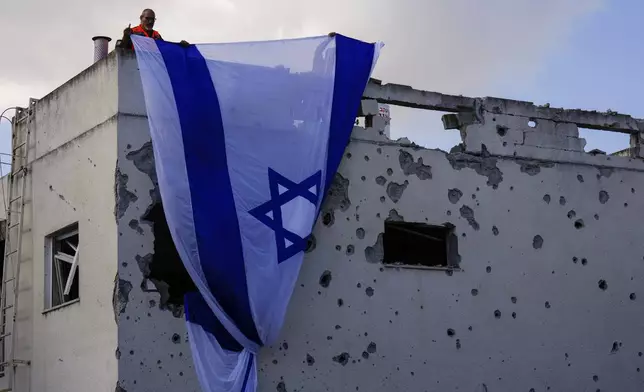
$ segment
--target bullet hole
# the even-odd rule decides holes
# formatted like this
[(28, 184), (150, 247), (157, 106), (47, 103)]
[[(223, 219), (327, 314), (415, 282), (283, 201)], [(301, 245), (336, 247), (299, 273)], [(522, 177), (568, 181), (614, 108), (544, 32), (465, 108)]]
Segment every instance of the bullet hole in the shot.
[(474, 212), (471, 208), (466, 205), (463, 205), (459, 210), (462, 217), (467, 220), (468, 224), (475, 230), (477, 231), (481, 228), (480, 227), (474, 216)]
[(598, 281), (598, 286), (601, 290), (605, 291), (606, 290), (608, 286), (607, 287), (607, 282), (603, 279), (602, 279)]
[(605, 204), (609, 199), (610, 198), (608, 193), (607, 192), (602, 190), (602, 191), (599, 192), (599, 201), (601, 204)]
[(460, 339), (456, 339), (456, 349), (460, 349), (461, 347)]
[(421, 180), (427, 180), (432, 178), (431, 166), (423, 164), (422, 156), (418, 158), (417, 162), (414, 161), (414, 157), (409, 153), (401, 149), (399, 155), (399, 163), (403, 173), (407, 176), (414, 174)]
[(579, 230), (585, 227), (585, 225), (582, 219), (579, 219), (574, 222), (574, 227)]
[(327, 336), (327, 340), (329, 341), (333, 339), (332, 336)]
[(356, 287), (359, 288), (361, 288), (362, 287), (361, 283), (357, 283)]
[(629, 297), (631, 301), (632, 300), (635, 300), (636, 298), (636, 294), (634, 293), (630, 293)]
[(510, 189), (511, 192), (514, 188), (513, 186), (510, 186), (509, 190)]
[(536, 249), (541, 249), (543, 245), (544, 240), (543, 239), (540, 235), (536, 235), (533, 239), (533, 248)]
[(576, 212), (574, 210), (570, 210), (567, 214), (567, 217), (570, 219), (574, 218), (575, 216), (576, 218)]
[(400, 312), (396, 311), (393, 313), (397, 316), (399, 313)]
[(471, 291), (471, 295), (473, 296), (477, 296), (479, 291), (477, 290), (479, 289), (472, 289)]
[(594, 382), (598, 382), (599, 378), (597, 375), (593, 375), (593, 377), (592, 377)]
[(559, 203), (562, 207), (563, 206), (566, 204), (566, 200), (565, 197), (561, 196), (559, 199)]
[(172, 336), (171, 341), (175, 344), (181, 343), (180, 342), (180, 335), (176, 333), (175, 332)]
[(361, 176), (361, 180), (364, 181), (366, 181), (366, 176)]
[(279, 364), (277, 363), (279, 362), (275, 359), (271, 361), (273, 362), (272, 363), (275, 365)]
[(450, 210), (447, 210), (446, 214), (447, 216), (451, 216), (451, 214), (452, 214)]
[(364, 157), (364, 160), (368, 162), (370, 159), (366, 154)]
[(381, 176), (379, 176), (375, 178), (375, 181), (378, 185), (383, 186), (385, 185), (387, 181), (385, 177)]
[(384, 196), (381, 196), (379, 200), (383, 203), (387, 200), (386, 199)]
[[(287, 392), (285, 384), (283, 381), (280, 381), (275, 389), (279, 392)], [(346, 154), (349, 155), (351, 154)]]
[(546, 194), (543, 197), (543, 201), (547, 203), (548, 204), (550, 203), (551, 199), (550, 195)]
[(460, 199), (463, 195), (462, 191), (456, 188), (452, 189), (448, 189), (448, 200), (453, 204), (457, 204)]
[(624, 203), (624, 207), (628, 207), (628, 203)]
[(491, 273), (492, 268), (490, 267), (492, 266), (487, 266), (486, 268), (486, 272), (489, 273)]
[(494, 311), (494, 316), (496, 319), (500, 319), (501, 317), (501, 311), (497, 309), (497, 310)]
[(345, 365), (349, 362), (350, 356), (347, 352), (344, 352), (340, 354), (334, 357), (333, 356), (333, 361), (342, 365), (343, 366), (347, 366)]
[(368, 359), (369, 357), (369, 353), (365, 351), (363, 351), (362, 354), (362, 358), (364, 359)]
[(585, 182), (584, 181), (584, 179), (582, 175), (580, 174), (577, 175), (577, 180), (581, 183)]
[(454, 329), (450, 328), (448, 329), (447, 330), (447, 334), (450, 338), (451, 337), (455, 336), (455, 332)]
[(517, 298), (513, 296), (512, 298), (511, 296), (511, 302), (514, 304), (518, 303), (517, 302)]
[(346, 156), (346, 157), (350, 159), (352, 156), (352, 154), (351, 153), (347, 153)]
[(409, 183), (410, 182), (406, 181), (402, 184), (398, 184), (398, 183), (391, 181), (387, 186), (386, 190), (387, 194), (391, 200), (395, 203), (397, 203), (401, 198), (405, 190), (409, 184)]
[(512, 318), (515, 319), (516, 319), (516, 312), (512, 312)]
[(635, 194), (633, 193), (635, 193), (635, 189), (633, 188), (631, 188), (631, 193)]
[(364, 239), (365, 235), (365, 230), (362, 228), (358, 228), (356, 231), (356, 237), (359, 239)]
[(288, 344), (287, 342), (283, 342), (282, 347), (284, 350), (288, 350), (289, 345)]
[(474, 194), (472, 194), (472, 198), (473, 200), (476, 199), (476, 195)]
[(616, 341), (614, 341), (612, 345), (611, 352), (611, 354), (616, 353), (619, 351), (621, 344)]
[(582, 258), (581, 260), (581, 264), (585, 266), (586, 264), (587, 266), (587, 260), (586, 258)]
[(641, 357), (642, 357), (643, 353), (642, 352), (638, 352), (638, 356)]
[(335, 330), (340, 330), (342, 327), (339, 325), (335, 325)]
[(578, 258), (577, 257), (573, 257), (572, 259), (573, 263), (577, 264), (576, 263), (578, 262)]
[(377, 346), (375, 342), (370, 342), (367, 348), (367, 351), (372, 354), (376, 353), (377, 349)]
[(352, 246), (351, 244), (347, 246), (346, 250), (346, 254), (349, 255), (353, 255), (355, 250), (353, 244)]
[(598, 214), (594, 214), (594, 218), (595, 220), (599, 220), (599, 215)]
[(508, 127), (500, 125), (497, 125), (496, 127), (497, 133), (500, 137), (504, 137), (507, 133)]
[(493, 225), (492, 230), (494, 236), (498, 236), (499, 232), (498, 228), (495, 225), (494, 227)]
[(341, 246), (340, 245), (336, 245), (335, 247), (336, 251), (341, 251)]
[(322, 222), (325, 226), (329, 226), (333, 223), (334, 219), (333, 215), (330, 213), (325, 213), (323, 216)]
[(338, 307), (342, 307), (344, 304), (344, 302), (342, 298), (338, 298), (337, 303)]
[(322, 274), (319, 279), (319, 284), (324, 288), (325, 288), (329, 287), (332, 277), (331, 271), (327, 270), (325, 270)]
[(316, 239), (314, 235), (312, 234), (308, 237), (307, 241), (307, 245), (305, 251), (305, 253), (309, 253), (316, 249)]
[(368, 297), (372, 297), (374, 294), (374, 289), (371, 287), (367, 287), (365, 290), (365, 292)]
[(447, 276), (451, 276), (453, 275), (453, 271), (452, 269), (449, 269), (445, 270), (445, 272)]
[(307, 353), (306, 356), (306, 362), (308, 366), (313, 366), (315, 362), (315, 361), (314, 357)]
[(386, 174), (390, 176), (393, 175), (393, 170), (390, 168), (388, 168), (386, 172), (388, 173)]
[(545, 303), (545, 308), (548, 309), (552, 306), (550, 304), (547, 300)]

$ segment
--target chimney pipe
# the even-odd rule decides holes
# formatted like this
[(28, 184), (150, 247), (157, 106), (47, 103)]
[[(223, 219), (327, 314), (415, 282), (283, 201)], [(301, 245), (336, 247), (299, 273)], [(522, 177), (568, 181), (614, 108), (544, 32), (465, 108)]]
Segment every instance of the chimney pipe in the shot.
[(111, 40), (111, 38), (106, 36), (96, 36), (91, 39), (94, 41), (94, 63), (95, 63), (107, 57), (108, 51), (108, 44)]

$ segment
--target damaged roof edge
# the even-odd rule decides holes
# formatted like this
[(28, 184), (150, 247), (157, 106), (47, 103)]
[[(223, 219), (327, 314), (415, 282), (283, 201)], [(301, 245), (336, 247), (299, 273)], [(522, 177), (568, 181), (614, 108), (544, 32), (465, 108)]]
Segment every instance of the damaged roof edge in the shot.
[(482, 110), (494, 113), (527, 117), (533, 119), (541, 119), (562, 122), (574, 123), (583, 128), (602, 130), (631, 134), (644, 132), (644, 120), (610, 111), (606, 112), (591, 111), (575, 109), (551, 108), (547, 106), (538, 106), (530, 102), (490, 97), (478, 98), (444, 94), (430, 91), (416, 90), (409, 86), (388, 83), (384, 84), (375, 79), (371, 79), (364, 92), (364, 98), (376, 100), (381, 103), (413, 108), (450, 112), (462, 112)]

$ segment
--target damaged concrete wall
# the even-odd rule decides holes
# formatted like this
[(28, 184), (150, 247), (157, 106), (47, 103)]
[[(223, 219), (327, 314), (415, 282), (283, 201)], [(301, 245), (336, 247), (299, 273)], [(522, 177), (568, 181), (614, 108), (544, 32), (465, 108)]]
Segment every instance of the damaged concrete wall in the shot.
[[(113, 216), (116, 151), (117, 64), (115, 55), (95, 64), (35, 104), (33, 121), (19, 123), (15, 144), (20, 143), (28, 125), (32, 131), (28, 156), (31, 164), (27, 179), (21, 264), (19, 304), (15, 328), (17, 336), (16, 359), (32, 361), (30, 366), (18, 366), (15, 391), (113, 391), (117, 376), (117, 364), (113, 354), (117, 333), (111, 314), (112, 280), (116, 273), (116, 224)], [(52, 277), (45, 275), (45, 237), (74, 223), (79, 223), (79, 301), (53, 310), (45, 310), (45, 280)]]
[[(644, 386), (641, 325), (644, 321), (641, 288), (644, 277), (644, 246), (638, 230), (644, 205), (644, 174), (641, 170), (506, 157), (464, 152), (447, 153), (389, 141), (377, 135), (377, 130), (355, 130), (336, 179), (335, 195), (324, 204), (326, 213), (315, 228), (315, 246), (306, 257), (291, 303), (280, 342), (261, 354), (260, 391), (392, 390), (449, 391), (639, 390)], [(383, 223), (388, 219), (435, 224), (454, 224), (460, 257), (460, 270), (425, 270), (383, 267)], [(486, 132), (497, 135), (494, 124)], [(626, 157), (619, 165), (629, 164)]]
[[(640, 331), (644, 318), (639, 289), (644, 279), (644, 246), (637, 233), (644, 204), (644, 167), (639, 159), (588, 155), (579, 150), (582, 140), (559, 140), (560, 133), (552, 134), (544, 109), (535, 114), (497, 113), (471, 98), (442, 96), (438, 98), (412, 90), (421, 102), (414, 106), (459, 112), (457, 124), (465, 138), (464, 145), (450, 153), (423, 149), (405, 141), (394, 142), (378, 135), (380, 121), (374, 118), (369, 129), (356, 128), (313, 234), (279, 342), (261, 353), (259, 364), (259, 391), (424, 391), (457, 390), (467, 391), (638, 390), (644, 385), (642, 374), (644, 343)], [(182, 314), (180, 295), (190, 288), (168, 243), (167, 230), (160, 211), (147, 122), (135, 60), (124, 54), (120, 59), (116, 220), (118, 224), (118, 276), (114, 288), (114, 316), (118, 323), (118, 391), (198, 391)], [(451, 268), (430, 270), (383, 267), (383, 233), (385, 220), (454, 225), (459, 247)], [(533, 117), (545, 136), (529, 142), (524, 150)], [(638, 128), (629, 119), (617, 116), (613, 123), (623, 131)], [(404, 101), (404, 94), (388, 91), (391, 105)], [(569, 124), (565, 138), (577, 137)], [(557, 118), (574, 122), (567, 111)], [(597, 124), (589, 116), (583, 126)], [(506, 149), (513, 136), (512, 151)]]
[(115, 210), (118, 232), (118, 276), (114, 290), (114, 317), (118, 324), (118, 345), (115, 349), (119, 372), (117, 391), (153, 392), (158, 391), (199, 391), (190, 353), (183, 315), (183, 293), (193, 286), (181, 263), (171, 238), (161, 206), (148, 125), (136, 60), (131, 53), (121, 53), (119, 59), (119, 108), (118, 131), (118, 159), (116, 177), (117, 196)]

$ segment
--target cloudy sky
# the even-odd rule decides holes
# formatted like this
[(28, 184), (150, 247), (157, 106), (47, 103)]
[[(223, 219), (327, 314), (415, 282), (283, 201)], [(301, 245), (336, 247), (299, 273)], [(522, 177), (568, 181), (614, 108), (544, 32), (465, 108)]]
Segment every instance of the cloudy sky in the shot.
[[(0, 112), (9, 106), (26, 105), (29, 97), (41, 97), (91, 64), (93, 52), (92, 35), (105, 35), (118, 38), (128, 23), (137, 24), (141, 9), (151, 6), (157, 13), (157, 28), (167, 40), (187, 40), (192, 43), (271, 39), (325, 34), (334, 31), (368, 41), (382, 41), (386, 44), (374, 76), (385, 81), (410, 85), (420, 89), (475, 96), (498, 96), (568, 107), (618, 111), (644, 118), (644, 109), (637, 93), (643, 90), (644, 82), (640, 72), (644, 53), (641, 43), (641, 16), (644, 11), (644, 2), (633, 0), (432, 0), (193, 0), (180, 2), (168, 0), (117, 0), (95, 3), (84, 0), (22, 0), (4, 2), (0, 6)], [(392, 137), (406, 136), (422, 145), (448, 149), (460, 140), (456, 131), (442, 131), (440, 115), (418, 110), (392, 109)], [(604, 132), (585, 132), (590, 148), (599, 148), (611, 152), (628, 146), (627, 137)], [(0, 123), (0, 152), (8, 152), (9, 128), (3, 119)]]

